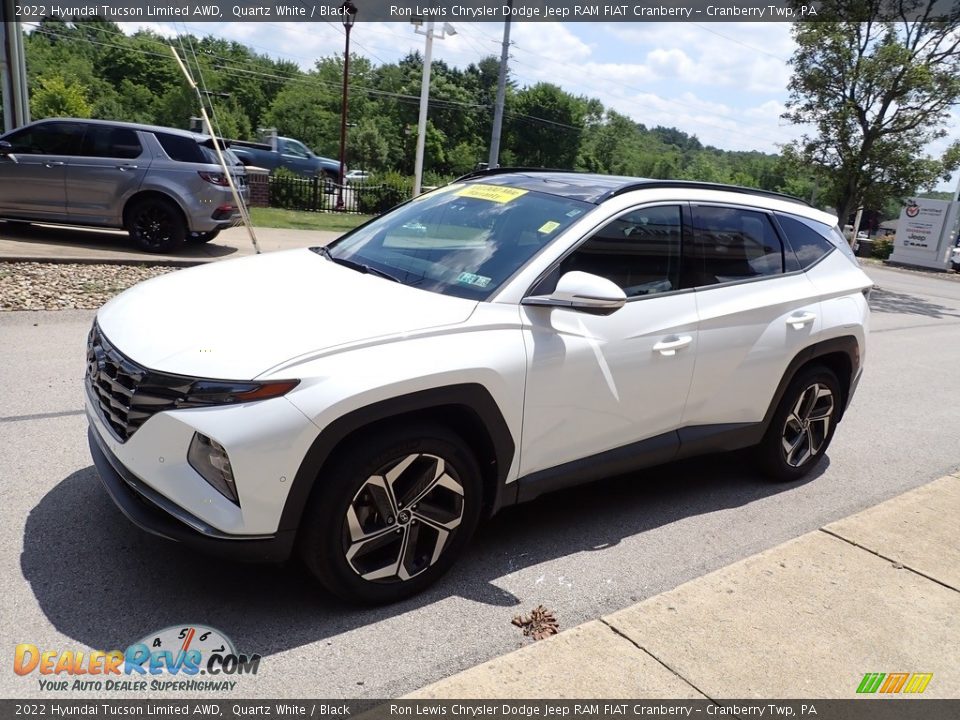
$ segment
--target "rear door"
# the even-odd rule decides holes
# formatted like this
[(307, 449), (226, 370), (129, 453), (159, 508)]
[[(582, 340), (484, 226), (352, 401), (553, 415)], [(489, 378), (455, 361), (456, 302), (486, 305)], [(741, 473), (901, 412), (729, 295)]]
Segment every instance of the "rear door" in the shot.
[(771, 213), (747, 207), (695, 204), (691, 206), (694, 234), (688, 257), (687, 285), (694, 287), (699, 321), (699, 345), (697, 361), (683, 422), (685, 426), (760, 422), (791, 359), (821, 331), (819, 293), (800, 267), (792, 250), (783, 244)]
[(124, 202), (139, 188), (150, 160), (144, 149), (138, 132), (130, 128), (92, 124), (87, 127), (78, 157), (72, 158), (67, 170), (67, 208), (70, 219), (79, 223), (116, 224), (120, 221)]
[(66, 184), (67, 166), (79, 151), (84, 129), (81, 123), (66, 121), (50, 121), (29, 126), (8, 135), (4, 138), (13, 145), (12, 156), (0, 157), (0, 211), (7, 215), (40, 219), (64, 220), (66, 216)]

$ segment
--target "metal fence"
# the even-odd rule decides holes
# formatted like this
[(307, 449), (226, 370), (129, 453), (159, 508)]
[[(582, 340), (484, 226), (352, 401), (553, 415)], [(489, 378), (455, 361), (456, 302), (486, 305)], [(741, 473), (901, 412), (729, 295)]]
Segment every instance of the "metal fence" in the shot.
[[(317, 177), (309, 178), (284, 175), (271, 175), (269, 179), (269, 203), (271, 207), (305, 211), (320, 212), (338, 211), (347, 213), (380, 214), (411, 197), (412, 191), (412, 182), (347, 181), (341, 188), (334, 179), (327, 177)], [(337, 206), (342, 192), (342, 207)]]

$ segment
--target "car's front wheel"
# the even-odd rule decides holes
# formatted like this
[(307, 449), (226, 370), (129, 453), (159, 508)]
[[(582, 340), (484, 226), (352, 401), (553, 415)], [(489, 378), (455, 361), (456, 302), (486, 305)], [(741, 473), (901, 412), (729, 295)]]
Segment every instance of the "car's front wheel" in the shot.
[(757, 458), (761, 468), (770, 479), (783, 482), (799, 479), (810, 471), (824, 455), (832, 439), (840, 412), (842, 395), (836, 375), (825, 366), (813, 366), (800, 372), (790, 383), (757, 450)]
[(343, 449), (319, 478), (301, 524), (300, 554), (309, 569), (328, 590), (345, 600), (372, 603), (392, 602), (417, 593), (433, 583), (451, 566), (466, 545), (479, 522), (482, 487), (479, 466), (469, 447), (456, 435), (439, 426), (424, 425), (371, 434)]

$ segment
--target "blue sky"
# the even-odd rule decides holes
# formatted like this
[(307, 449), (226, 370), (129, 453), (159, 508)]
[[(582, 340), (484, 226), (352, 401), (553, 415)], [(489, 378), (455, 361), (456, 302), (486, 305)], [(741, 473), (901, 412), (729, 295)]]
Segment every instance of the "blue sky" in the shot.
[[(703, 143), (730, 150), (777, 151), (777, 144), (796, 138), (802, 130), (781, 120), (791, 71), (787, 63), (794, 49), (789, 23), (574, 23), (514, 22), (511, 28), (511, 73), (520, 86), (542, 81), (554, 82), (570, 92), (590, 96), (648, 126), (668, 125), (696, 135)], [(240, 41), (270, 56), (291, 60), (308, 70), (319, 57), (343, 52), (343, 30), (339, 23), (305, 23), (237, 22), (194, 24), (128, 23), (127, 32), (144, 25), (167, 35), (187, 31)], [(408, 23), (357, 23), (351, 35), (351, 49), (376, 63), (394, 61), (411, 51), (423, 49), (424, 38)], [(500, 55), (501, 23), (453, 23), (458, 33), (434, 43), (434, 58), (462, 67), (488, 54)], [(943, 152), (949, 141), (960, 137), (960, 109), (955, 109), (947, 138), (932, 145), (930, 152)], [(956, 182), (942, 184), (939, 189), (952, 189)]]

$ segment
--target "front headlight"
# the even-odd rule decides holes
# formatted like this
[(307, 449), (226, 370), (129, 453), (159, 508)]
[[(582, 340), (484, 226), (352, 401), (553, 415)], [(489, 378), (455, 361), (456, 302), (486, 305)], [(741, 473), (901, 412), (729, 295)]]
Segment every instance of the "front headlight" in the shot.
[(187, 458), (190, 465), (199, 474), (213, 487), (234, 503), (239, 505), (232, 469), (226, 450), (214, 440), (200, 433), (195, 433), (189, 446)]
[(197, 379), (191, 383), (174, 403), (175, 408), (190, 408), (239, 403), (275, 398), (286, 394), (299, 384), (299, 380), (286, 380), (257, 382), (227, 381)]

